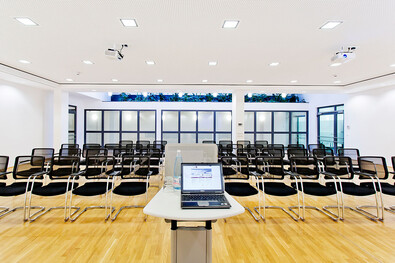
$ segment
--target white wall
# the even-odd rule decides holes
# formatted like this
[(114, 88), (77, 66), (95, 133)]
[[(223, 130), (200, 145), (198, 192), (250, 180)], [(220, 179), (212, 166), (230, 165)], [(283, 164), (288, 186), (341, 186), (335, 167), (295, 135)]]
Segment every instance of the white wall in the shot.
[(10, 161), (9, 166), (13, 166), (15, 156), (22, 155), (30, 155), (32, 148), (39, 147), (52, 147), (52, 125), (51, 110), (52, 104), (51, 91), (37, 88), (28, 87), (21, 84), (17, 84), (5, 81), (0, 79), (0, 121), (1, 125), (0, 132), (0, 154), (10, 156)]

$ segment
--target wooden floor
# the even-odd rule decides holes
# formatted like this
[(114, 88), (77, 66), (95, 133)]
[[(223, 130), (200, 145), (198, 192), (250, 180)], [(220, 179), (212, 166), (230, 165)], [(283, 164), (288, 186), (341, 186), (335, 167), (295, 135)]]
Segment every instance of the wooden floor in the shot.
[[(395, 262), (395, 214), (385, 212), (385, 222), (373, 222), (354, 212), (346, 211), (344, 222), (334, 222), (324, 215), (314, 211), (306, 212), (306, 222), (295, 222), (284, 213), (277, 210), (267, 210), (267, 221), (256, 223), (247, 212), (239, 216), (219, 221), (213, 225), (213, 262)], [(52, 211), (32, 223), (23, 223), (21, 210), (0, 219), (0, 262), (170, 262), (170, 227), (163, 219), (150, 217), (144, 223), (144, 215), (141, 208), (124, 210), (115, 222), (104, 222), (104, 210), (90, 210), (73, 223), (63, 223), (63, 211)], [(32, 204), (50, 206), (63, 205), (63, 197), (34, 197)], [(143, 204), (145, 199), (141, 197), (130, 198), (116, 196), (113, 203), (117, 207), (128, 204)], [(92, 197), (88, 198), (76, 197), (75, 204), (82, 207), (104, 202), (104, 198)], [(310, 198), (306, 196), (306, 205), (335, 204), (335, 197)], [(271, 196), (268, 204), (286, 206), (294, 204), (294, 198), (290, 197), (275, 198)], [(358, 198), (346, 196), (345, 200), (346, 204), (353, 205), (365, 203), (374, 204), (372, 197)], [(1, 198), (1, 205), (18, 206), (22, 204), (23, 197)], [(257, 205), (256, 197), (236, 199), (245, 205), (252, 207)], [(395, 197), (385, 196), (385, 204), (395, 204)], [(156, 193), (157, 187), (149, 190), (150, 199)]]

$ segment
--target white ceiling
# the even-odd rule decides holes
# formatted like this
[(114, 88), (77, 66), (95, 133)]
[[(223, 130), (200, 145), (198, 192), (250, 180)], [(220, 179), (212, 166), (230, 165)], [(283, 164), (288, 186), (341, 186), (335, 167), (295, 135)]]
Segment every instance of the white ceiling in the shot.
[[(307, 1), (283, 0), (125, 0), (110, 1), (76, 0), (6, 0), (1, 2), (0, 13), (0, 63), (7, 66), (62, 84), (81, 86), (89, 84), (122, 89), (123, 85), (135, 86), (170, 85), (196, 84), (210, 86), (279, 86), (320, 86), (324, 89), (329, 89), (333, 86), (347, 86), (354, 83), (394, 73), (395, 67), (390, 67), (395, 61), (395, 0), (311, 0)], [(339, 67), (330, 67), (330, 59), (340, 47), (357, 46), (356, 59)], [(122, 61), (112, 60), (104, 55), (105, 49), (126, 42), (129, 46), (124, 53), (125, 57)], [(344, 22), (333, 30), (320, 30), (319, 27), (329, 20), (340, 20)], [(125, 28), (119, 18), (132, 18), (137, 20), (138, 28)], [(32, 27), (24, 26), (13, 18), (28, 17), (40, 25)], [(237, 29), (222, 29), (223, 20), (240, 20)], [(278, 67), (269, 67), (270, 62), (281, 62)], [(146, 60), (153, 60), (156, 64), (152, 66), (145, 64)], [(209, 66), (208, 61), (218, 61), (217, 66)], [(94, 65), (84, 65), (83, 60), (93, 61)], [(31, 64), (21, 64), (20, 59), (29, 60)], [(334, 84), (334, 80), (340, 80), (342, 84)], [(73, 79), (72, 83), (66, 81), (67, 77)], [(112, 78), (119, 79), (117, 83), (112, 82)], [(163, 79), (163, 83), (158, 83), (156, 79)], [(289, 81), (298, 80), (296, 84)], [(252, 83), (245, 82), (253, 79)]]

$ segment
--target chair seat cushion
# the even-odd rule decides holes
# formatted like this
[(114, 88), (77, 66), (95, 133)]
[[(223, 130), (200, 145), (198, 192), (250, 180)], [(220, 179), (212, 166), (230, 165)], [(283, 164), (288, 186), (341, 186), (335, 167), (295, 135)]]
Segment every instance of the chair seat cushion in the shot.
[(254, 195), (258, 193), (258, 190), (252, 186), (248, 183), (234, 182), (228, 182), (230, 183), (225, 183), (225, 190), (228, 194), (236, 196), (249, 196)]
[(104, 194), (109, 190), (111, 189), (111, 183), (108, 184), (108, 187), (106, 191), (107, 182), (89, 182), (73, 190), (73, 194), (79, 195), (82, 196), (92, 196)]
[[(34, 188), (32, 192), (33, 194), (43, 196), (54, 196), (64, 194), (66, 193), (67, 182), (58, 182), (54, 183), (51, 183), (45, 186), (41, 187)], [(69, 183), (68, 191), (69, 190), (71, 190), (72, 184), (73, 183)], [(78, 183), (74, 183), (74, 189), (78, 187)]]
[[(303, 182), (303, 192), (306, 194), (317, 196), (327, 196), (336, 194), (336, 192), (334, 188), (327, 187), (315, 182)], [(293, 183), (291, 184), (293, 188), (296, 188), (296, 183)], [(302, 190), (300, 183), (298, 183), (299, 189), (300, 190)]]
[[(357, 185), (351, 182), (342, 182), (342, 189), (344, 194), (346, 194), (356, 196), (366, 196), (371, 195), (375, 193), (373, 189), (370, 188)], [(326, 184), (328, 187), (335, 188), (335, 186), (333, 182), (331, 182)], [(337, 183), (338, 187), (339, 192), (340, 190), (339, 183)]]
[[(7, 185), (1, 186), (0, 187), (0, 196), (13, 196), (20, 195), (25, 193), (26, 189), (27, 182), (19, 182), (6, 186)], [(34, 187), (34, 189), (38, 188), (42, 186), (42, 183), (40, 182), (35, 182)]]
[[(380, 183), (382, 191), (382, 193), (389, 195), (395, 195), (395, 186), (388, 183)], [(366, 182), (367, 183), (361, 183), (361, 186), (369, 188), (374, 190), (374, 188), (373, 183), (369, 182), (370, 183)], [(379, 188), (377, 183), (376, 182), (376, 188), (378, 192), (379, 190)]]
[(297, 191), (293, 188), (288, 186), (281, 182), (265, 182), (264, 185), (264, 192), (269, 195), (278, 196), (288, 196), (292, 195), (297, 194)]
[(117, 194), (118, 195), (129, 196), (133, 196), (143, 194), (145, 193), (147, 189), (145, 188), (147, 187), (146, 182), (122, 182), (120, 185), (115, 188), (114, 187), (113, 193)]

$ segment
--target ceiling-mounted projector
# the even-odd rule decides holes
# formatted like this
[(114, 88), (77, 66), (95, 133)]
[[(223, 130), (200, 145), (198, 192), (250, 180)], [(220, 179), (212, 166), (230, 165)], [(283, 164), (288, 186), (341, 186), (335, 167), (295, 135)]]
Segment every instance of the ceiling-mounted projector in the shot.
[(357, 47), (348, 47), (347, 51), (342, 51), (344, 50), (335, 53), (331, 60), (334, 63), (346, 63), (350, 61), (356, 57), (356, 55), (354, 52), (356, 48)]
[(119, 60), (121, 60), (125, 57), (124, 56), (122, 53), (123, 48), (128, 47), (128, 45), (126, 44), (122, 44), (120, 49), (114, 48), (109, 48), (105, 51), (105, 55), (109, 57), (110, 58), (115, 58)]

